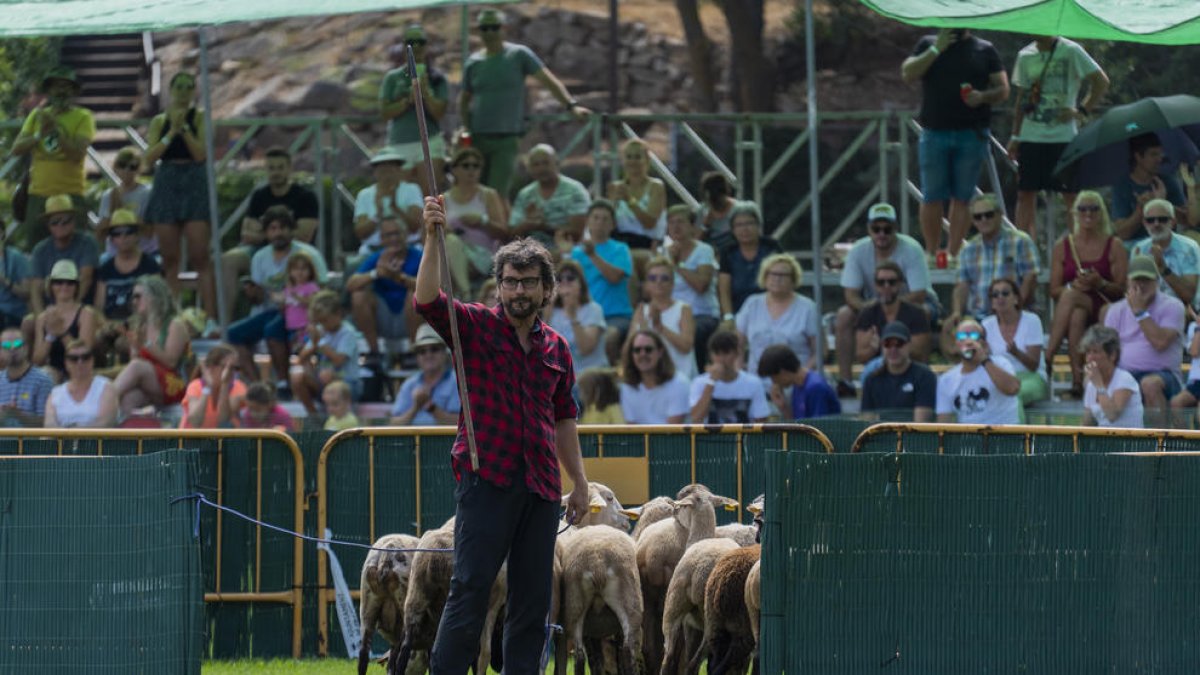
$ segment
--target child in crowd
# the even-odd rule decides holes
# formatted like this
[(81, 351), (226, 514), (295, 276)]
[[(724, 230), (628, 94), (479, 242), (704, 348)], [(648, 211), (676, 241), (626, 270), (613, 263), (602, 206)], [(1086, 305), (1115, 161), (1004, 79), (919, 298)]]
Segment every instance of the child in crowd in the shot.
[(200, 376), (190, 382), (181, 403), (183, 414), (180, 424), (181, 429), (197, 428), (216, 429), (236, 427), (239, 423), (238, 414), (243, 406), (248, 388), (237, 377), (237, 354), (231, 346), (219, 343), (213, 346), (206, 355), (200, 368)]
[(324, 426), (324, 430), (334, 432), (361, 426), (359, 419), (351, 409), (352, 395), (350, 388), (345, 382), (338, 380), (327, 385), (322, 393), (322, 398), (328, 416)]
[(316, 267), (307, 253), (297, 251), (289, 256), (286, 266), (287, 283), (281, 297), (284, 310), (285, 326), (292, 339), (294, 354), (304, 342), (304, 334), (308, 326), (308, 309), (312, 296), (320, 290), (317, 280)]
[(294, 423), (288, 412), (277, 403), (275, 389), (270, 383), (258, 382), (251, 385), (247, 390), (245, 397), (245, 404), (240, 415), (241, 427), (248, 429), (271, 429), (283, 432), (294, 432)]
[(361, 383), (359, 371), (360, 336), (354, 326), (343, 320), (343, 311), (338, 294), (329, 290), (324, 290), (313, 296), (310, 302), (307, 341), (299, 353), (300, 363), (291, 369), (291, 386), (296, 398), (303, 404), (310, 415), (315, 415), (317, 411), (315, 400), (326, 386), (336, 380), (342, 380), (350, 388), (354, 401), (361, 395)]
[(579, 422), (583, 424), (626, 424), (620, 405), (620, 392), (615, 370), (608, 368), (590, 368), (581, 373), (577, 381), (582, 410)]

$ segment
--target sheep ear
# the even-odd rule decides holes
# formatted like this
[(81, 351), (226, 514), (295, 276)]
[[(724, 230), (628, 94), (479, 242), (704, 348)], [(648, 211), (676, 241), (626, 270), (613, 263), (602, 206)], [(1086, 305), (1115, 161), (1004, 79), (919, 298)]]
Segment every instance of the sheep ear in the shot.
[(671, 500), (670, 503), (674, 512), (677, 512), (681, 509), (686, 508), (691, 506), (690, 502), (685, 500), (681, 501)]
[(740, 505), (737, 500), (717, 495), (712, 495), (710, 500), (715, 508), (722, 508), (727, 511), (736, 511)]
[(635, 521), (639, 519), (641, 514), (641, 507), (637, 507), (633, 508), (624, 508), (620, 509), (620, 513), (627, 517), (631, 520)]
[(747, 507), (747, 511), (755, 515), (759, 515), (763, 513), (763, 508), (761, 504), (757, 502), (751, 504)]

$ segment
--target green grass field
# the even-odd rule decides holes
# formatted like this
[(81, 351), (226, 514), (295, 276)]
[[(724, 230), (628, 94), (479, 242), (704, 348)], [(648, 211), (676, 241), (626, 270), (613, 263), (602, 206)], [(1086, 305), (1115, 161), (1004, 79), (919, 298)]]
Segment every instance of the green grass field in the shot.
[[(348, 675), (356, 672), (356, 663), (348, 659), (327, 658), (329, 659), (288, 660), (281, 659), (266, 661), (261, 660), (205, 661), (202, 665), (202, 675)], [(381, 675), (385, 672), (382, 666), (373, 665), (368, 671), (368, 675)]]

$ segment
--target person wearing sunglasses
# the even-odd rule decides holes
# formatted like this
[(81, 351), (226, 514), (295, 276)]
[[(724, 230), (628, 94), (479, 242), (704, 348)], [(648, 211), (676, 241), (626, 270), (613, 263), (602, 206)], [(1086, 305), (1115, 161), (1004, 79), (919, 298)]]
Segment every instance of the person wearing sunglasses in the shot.
[[(142, 163), (141, 151), (135, 146), (128, 146), (119, 150), (111, 166), (118, 179), (117, 183), (102, 193), (98, 213), (99, 220), (95, 228), (95, 235), (98, 242), (104, 250), (102, 259), (106, 260), (117, 254), (115, 242), (110, 241), (105, 244), (106, 238), (103, 233), (111, 224), (112, 217), (117, 210), (124, 209), (132, 211), (140, 221), (144, 215), (151, 191), (149, 186), (139, 181)], [(158, 245), (152, 231), (148, 229), (141, 238), (139, 243), (144, 253), (157, 254)]]
[(64, 194), (53, 196), (46, 200), (46, 211), (45, 220), (51, 235), (36, 244), (30, 254), (31, 269), (29, 286), (30, 296), (30, 312), (36, 315), (41, 313), (51, 298), (50, 289), (46, 282), (51, 271), (59, 261), (66, 260), (74, 264), (78, 273), (80, 296), (89, 298), (99, 258), (98, 245), (90, 233), (78, 230), (79, 213), (71, 196)]
[(620, 394), (622, 414), (627, 424), (678, 424), (683, 422), (690, 411), (688, 400), (690, 390), (689, 381), (676, 373), (674, 362), (668, 354), (665, 341), (659, 334), (649, 330), (631, 332), (632, 337), (624, 347), (622, 359)]
[(95, 374), (92, 352), (88, 344), (80, 339), (73, 339), (67, 342), (65, 349), (65, 359), (68, 375), (64, 382), (53, 388), (47, 400), (43, 424), (44, 428), (111, 428), (115, 425), (118, 409), (118, 399), (115, 386), (108, 378)]
[(440, 124), (447, 110), (449, 94), (448, 80), (442, 71), (434, 67), (427, 47), (429, 38), (419, 22), (408, 25), (403, 34), (403, 44), (392, 48), (401, 50), (404, 57), (398, 66), (385, 75), (379, 90), (380, 115), (387, 124), (387, 144), (405, 157), (407, 166), (412, 168), (410, 179), (421, 187), (423, 194), (438, 194), (441, 186), (430, 186), (423, 167), (424, 153), (420, 137), (412, 82), (407, 65), (407, 46), (412, 48), (424, 111), (429, 150), (434, 166), (434, 175), (439, 181), (445, 173), (446, 142)]
[(1148, 233), (1142, 219), (1144, 215), (1143, 208), (1150, 199), (1166, 199), (1179, 210), (1181, 215), (1187, 213), (1187, 199), (1177, 173), (1162, 171), (1166, 156), (1162, 141), (1156, 133), (1148, 132), (1128, 140), (1130, 172), (1112, 186), (1112, 213), (1114, 232), (1129, 246), (1147, 237)]
[(607, 327), (602, 307), (591, 298), (581, 265), (573, 259), (568, 258), (561, 261), (557, 268), (557, 286), (554, 301), (543, 312), (544, 320), (565, 338), (570, 346), (576, 375), (590, 368), (606, 368), (610, 363), (604, 346)]
[(896, 421), (932, 422), (936, 403), (937, 378), (926, 365), (913, 361), (909, 353), (910, 332), (906, 325), (898, 321), (893, 321), (885, 326), (882, 333), (883, 366), (864, 378), (863, 394), (860, 408), (867, 418)]
[(998, 358), (1008, 358), (1021, 385), (1018, 397), (1022, 406), (1019, 410), (1021, 423), (1025, 421), (1024, 406), (1046, 399), (1049, 393), (1047, 364), (1042, 358), (1044, 336), (1042, 323), (1037, 314), (1022, 309), (1016, 283), (1012, 279), (1002, 278), (994, 281), (990, 288), (992, 313), (981, 322), (987, 336), (989, 351)]
[(491, 257), (499, 246), (511, 238), (512, 232), (508, 224), (503, 200), (497, 191), (481, 183), (480, 178), (484, 159), (482, 153), (474, 147), (464, 147), (455, 151), (451, 159), (452, 187), (445, 193), (444, 198), (450, 229), (462, 239), (472, 265), (471, 270), (474, 276), (485, 278), (491, 275)]
[(36, 317), (34, 324), (35, 340), (32, 353), (33, 363), (40, 366), (48, 366), (60, 382), (65, 373), (65, 343), (72, 339), (82, 340), (90, 349), (95, 340), (98, 317), (94, 309), (83, 304), (80, 299), (79, 271), (71, 260), (61, 260), (55, 263), (46, 285), (54, 301)]
[(758, 358), (767, 347), (776, 344), (785, 344), (792, 348), (806, 369), (816, 369), (817, 347), (816, 341), (819, 335), (819, 318), (814, 300), (798, 292), (803, 286), (803, 271), (798, 261), (789, 253), (778, 253), (767, 257), (760, 265), (758, 283), (766, 291), (750, 296), (736, 315), (735, 323), (737, 331), (747, 348), (746, 369), (750, 372), (757, 372)]
[(910, 358), (927, 364), (933, 345), (932, 327), (925, 311), (919, 306), (901, 298), (902, 291), (906, 286), (906, 278), (902, 269), (895, 261), (887, 260), (879, 263), (874, 272), (875, 299), (866, 305), (859, 314), (855, 326), (854, 360), (864, 364), (863, 379), (883, 365), (882, 334), (889, 323), (899, 321), (909, 329), (910, 334), (906, 341)]
[(1008, 359), (992, 357), (988, 344), (987, 334), (980, 323), (973, 319), (965, 319), (955, 326), (955, 346), (961, 359), (960, 363), (942, 374), (938, 380), (936, 410), (938, 422), (970, 424), (1018, 424), (1020, 403), (1018, 397), (1020, 384)]
[(115, 254), (102, 264), (97, 272), (93, 306), (100, 309), (107, 320), (120, 322), (129, 318), (133, 311), (131, 297), (137, 279), (145, 275), (161, 275), (161, 267), (153, 255), (145, 253), (139, 242), (151, 230), (140, 221), (134, 211), (122, 208), (113, 213), (107, 224), (98, 228), (96, 232), (114, 248)]
[(668, 258), (661, 256), (649, 260), (642, 289), (648, 300), (639, 304), (634, 313), (629, 332), (645, 329), (653, 331), (662, 336), (678, 373), (691, 381), (698, 373), (694, 354), (695, 324), (692, 308), (686, 303), (673, 297), (675, 281), (675, 267)]
[(31, 347), (25, 342), (22, 332), (16, 328), (6, 328), (0, 334), (0, 358), (6, 359), (3, 370), (0, 370), (0, 404), (8, 420), (12, 420), (23, 426), (39, 426), (44, 417), (46, 401), (55, 384), (42, 369), (34, 367), (29, 357)]
[(1152, 199), (1143, 206), (1143, 223), (1149, 236), (1134, 245), (1130, 252), (1130, 256), (1147, 255), (1154, 259), (1159, 271), (1159, 291), (1180, 300), (1186, 306), (1195, 306), (1197, 298), (1197, 284), (1200, 279), (1200, 247), (1195, 240), (1175, 232), (1176, 219), (1174, 206), (1166, 199)]
[(399, 426), (420, 426), (453, 425), (457, 423), (461, 407), (457, 380), (450, 362), (450, 354), (445, 342), (429, 324), (422, 324), (418, 330), (412, 348), (417, 360), (418, 372), (406, 380), (401, 386), (391, 411), (391, 424)]

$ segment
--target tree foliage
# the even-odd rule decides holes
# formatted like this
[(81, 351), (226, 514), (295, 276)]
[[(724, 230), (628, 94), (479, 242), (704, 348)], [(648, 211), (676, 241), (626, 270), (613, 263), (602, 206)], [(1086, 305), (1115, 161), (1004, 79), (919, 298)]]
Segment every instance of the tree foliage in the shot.
[(61, 39), (54, 37), (40, 37), (36, 38), (18, 38), (0, 39), (0, 109), (7, 118), (19, 115), (21, 101), (37, 89), (41, 81), (50, 70), (57, 65)]

